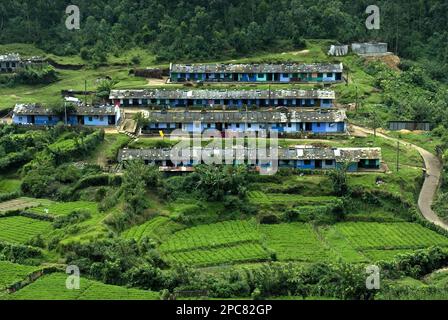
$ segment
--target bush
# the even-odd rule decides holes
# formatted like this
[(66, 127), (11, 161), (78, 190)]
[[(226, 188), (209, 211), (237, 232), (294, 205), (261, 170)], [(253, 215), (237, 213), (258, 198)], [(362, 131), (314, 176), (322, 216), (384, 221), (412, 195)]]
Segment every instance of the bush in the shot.
[(57, 74), (55, 69), (51, 66), (43, 67), (30, 67), (19, 69), (15, 77), (15, 82), (17, 83), (30, 85), (43, 84), (49, 84), (54, 82), (58, 80)]
[(26, 263), (31, 261), (34, 259), (42, 257), (42, 253), (41, 250), (29, 246), (23, 245), (13, 244), (0, 241), (0, 260), (4, 260), (9, 261), (15, 263)]

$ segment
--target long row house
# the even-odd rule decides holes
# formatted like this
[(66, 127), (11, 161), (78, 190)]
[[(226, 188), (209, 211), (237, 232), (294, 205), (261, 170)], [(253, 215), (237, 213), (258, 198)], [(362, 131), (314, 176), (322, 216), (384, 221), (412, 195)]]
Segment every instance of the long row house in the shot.
[(292, 134), (301, 133), (326, 134), (342, 134), (346, 132), (346, 115), (344, 110), (333, 110), (331, 111), (289, 111), (285, 112), (271, 111), (255, 111), (241, 112), (223, 111), (201, 112), (148, 112), (145, 116), (148, 124), (143, 127), (143, 132), (148, 133), (158, 133), (162, 131), (165, 133), (170, 133), (176, 129), (191, 133), (201, 133), (208, 129), (239, 131), (277, 130), (280, 133)]
[(288, 107), (329, 108), (334, 107), (335, 97), (335, 92), (330, 90), (300, 90), (296, 89), (284, 90), (176, 90), (154, 89), (147, 89), (145, 90), (111, 90), (109, 99), (111, 103), (117, 106), (124, 107), (143, 107), (147, 106), (170, 107), (207, 107), (222, 106), (240, 108), (244, 106), (253, 107), (278, 107), (283, 106)]
[[(143, 133), (153, 133), (157, 134), (161, 132), (168, 134), (177, 129), (190, 133), (201, 133), (208, 129), (240, 131), (276, 130), (280, 133), (294, 134), (299, 133), (328, 134), (342, 134), (346, 132), (346, 113), (342, 110), (316, 111), (290, 111), (285, 112), (275, 111), (250, 111), (246, 112), (228, 111), (212, 111), (208, 112), (192, 111), (149, 111), (143, 112), (147, 122), (142, 129)], [(91, 107), (93, 106), (78, 106), (68, 109), (67, 116), (63, 113), (57, 112), (53, 109), (31, 104), (27, 105), (19, 104), (14, 107), (12, 120), (14, 124), (29, 125), (54, 125), (61, 122), (71, 125), (102, 126), (116, 126), (122, 117), (123, 112), (119, 107), (110, 105)]]
[[(258, 167), (268, 168), (274, 165), (273, 161), (277, 161), (278, 168), (290, 168), (316, 170), (322, 169), (325, 170), (334, 169), (342, 165), (347, 165), (348, 171), (352, 172), (364, 170), (379, 170), (381, 165), (381, 148), (325, 148), (310, 146), (296, 146), (288, 148), (278, 148), (275, 155), (267, 148), (265, 156), (259, 156), (259, 151), (255, 149), (243, 148), (216, 149), (210, 148), (192, 148), (188, 150), (176, 149), (120, 149), (118, 157), (118, 162), (123, 163), (134, 160), (143, 160), (145, 164), (158, 166), (161, 171), (193, 171), (195, 166), (204, 163), (204, 155), (209, 158), (214, 157), (217, 163), (236, 165), (241, 165), (243, 164)], [(188, 156), (184, 156), (186, 151), (188, 151)], [(278, 159), (274, 160), (270, 157)]]
[(317, 82), (332, 83), (343, 81), (343, 67), (342, 63), (333, 64), (327, 63), (299, 64), (290, 64), (285, 64), (170, 64), (170, 82), (175, 83), (192, 81), (213, 82), (222, 82), (226, 83), (239, 82), (268, 83), (313, 83)]
[(99, 106), (84, 106), (80, 105), (72, 108), (68, 108), (67, 115), (63, 112), (57, 112), (53, 109), (34, 104), (17, 104), (13, 110), (12, 122), (15, 124), (26, 125), (44, 125), (48, 126), (55, 125), (59, 122), (65, 123), (71, 125), (100, 126), (113, 126), (117, 124), (120, 119), (121, 115), (120, 109), (114, 106), (109, 105)]

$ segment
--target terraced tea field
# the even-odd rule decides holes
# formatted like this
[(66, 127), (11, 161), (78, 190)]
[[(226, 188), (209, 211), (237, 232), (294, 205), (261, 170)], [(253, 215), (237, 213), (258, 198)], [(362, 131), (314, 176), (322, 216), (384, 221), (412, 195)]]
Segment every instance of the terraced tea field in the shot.
[(334, 226), (347, 240), (354, 248), (362, 250), (381, 249), (417, 249), (424, 248), (436, 245), (443, 246), (448, 246), (448, 238), (445, 237), (418, 224), (402, 222), (394, 223), (379, 223), (375, 222), (369, 223), (350, 222), (346, 223), (341, 223)]
[(56, 216), (67, 215), (74, 211), (81, 210), (89, 211), (92, 214), (98, 212), (98, 204), (94, 202), (85, 201), (65, 202), (58, 202), (50, 201), (41, 204), (26, 211), (38, 214), (46, 214)]
[(261, 261), (269, 259), (269, 253), (261, 246), (261, 236), (255, 223), (248, 221), (227, 221), (214, 224), (197, 226), (177, 232), (161, 244), (159, 248), (164, 259), (169, 262), (183, 263), (198, 266), (206, 266), (220, 264), (231, 264), (241, 262), (248, 262)]
[(266, 225), (261, 225), (260, 229), (266, 238), (267, 246), (276, 252), (278, 261), (292, 260), (297, 261), (310, 262), (323, 261), (329, 259), (329, 251), (318, 238), (311, 225), (302, 223), (290, 223), (288, 224)]
[(306, 205), (310, 205), (325, 204), (334, 201), (337, 197), (329, 196), (321, 196), (307, 197), (299, 195), (293, 194), (271, 193), (264, 193), (260, 191), (251, 191), (249, 194), (249, 200), (255, 204), (263, 205), (278, 204), (287, 204)]
[(44, 276), (29, 285), (14, 293), (6, 296), (5, 298), (11, 300), (154, 300), (159, 299), (159, 294), (155, 292), (135, 289), (130, 289), (123, 287), (108, 285), (95, 281), (81, 278), (79, 290), (70, 290), (66, 288), (66, 283), (67, 275), (62, 273), (56, 273)]
[(354, 222), (340, 223), (330, 226), (322, 226), (314, 229), (311, 224), (301, 223), (289, 223), (257, 226), (255, 223), (247, 221), (229, 221), (220, 223), (199, 226), (176, 232), (159, 246), (163, 258), (170, 263), (174, 262), (197, 266), (210, 266), (214, 265), (264, 261), (271, 259), (269, 251), (275, 251), (278, 261), (293, 261), (309, 263), (341, 259), (348, 262), (359, 263), (374, 262), (380, 260), (391, 260), (397, 255), (433, 245), (448, 246), (448, 238), (414, 223), (400, 222), (394, 223)]
[(255, 262), (271, 260), (269, 254), (259, 243), (243, 243), (224, 247), (219, 247), (208, 249), (194, 249), (187, 251), (174, 252), (165, 254), (164, 259), (169, 262), (173, 262), (200, 267), (215, 265)]
[(30, 240), (34, 237), (40, 234), (44, 234), (51, 230), (51, 224), (50, 222), (38, 220), (20, 216), (15, 216), (11, 217), (6, 217), (0, 218), (0, 240), (3, 241), (15, 243), (25, 243)]
[(400, 222), (388, 223), (366, 222), (348, 222), (336, 224), (330, 227), (320, 227), (318, 230), (322, 237), (335, 253), (349, 261), (358, 262), (386, 260), (390, 260), (400, 254), (409, 253), (415, 250), (436, 245), (443, 246), (448, 246), (448, 238), (441, 235), (416, 223)]
[(171, 235), (175, 232), (180, 230), (184, 228), (183, 226), (165, 217), (157, 217), (148, 221), (141, 225), (136, 226), (123, 232), (121, 235), (123, 238), (130, 239), (134, 239), (137, 241), (141, 241), (142, 238), (147, 237), (155, 240), (161, 242)]
[(30, 266), (21, 265), (5, 261), (0, 261), (0, 291), (5, 289), (25, 279), (29, 275), (41, 269), (40, 267)]
[(260, 235), (255, 224), (248, 221), (227, 221), (209, 225), (203, 225), (187, 229), (177, 232), (158, 248), (164, 253), (184, 251), (195, 249), (208, 249), (212, 247), (228, 246), (230, 245), (248, 242), (260, 242)]

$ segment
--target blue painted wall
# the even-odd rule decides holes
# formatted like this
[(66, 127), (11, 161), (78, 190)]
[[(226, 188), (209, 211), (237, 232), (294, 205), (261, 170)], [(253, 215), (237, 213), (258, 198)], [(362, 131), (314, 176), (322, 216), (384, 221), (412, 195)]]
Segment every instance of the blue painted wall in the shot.
[(91, 126), (107, 126), (108, 124), (108, 116), (84, 116), (84, 125)]

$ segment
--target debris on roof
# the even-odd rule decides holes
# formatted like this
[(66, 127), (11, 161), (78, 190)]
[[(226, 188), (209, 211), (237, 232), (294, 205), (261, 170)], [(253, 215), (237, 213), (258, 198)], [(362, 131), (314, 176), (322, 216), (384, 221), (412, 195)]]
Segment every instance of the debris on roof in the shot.
[[(277, 152), (278, 160), (335, 160), (339, 163), (350, 162), (348, 163), (358, 162), (361, 160), (381, 160), (381, 148), (329, 148), (307, 147), (305, 148), (279, 148), (275, 150), (266, 149), (267, 157), (273, 152)], [(138, 159), (150, 161), (162, 161), (172, 159), (172, 153), (171, 149), (163, 149), (156, 148), (152, 149), (120, 149), (118, 159), (119, 162)], [(223, 159), (225, 157), (236, 159), (237, 152), (244, 151), (245, 160), (249, 154), (251, 158), (257, 154), (257, 149), (241, 148), (234, 147), (226, 149), (198, 148), (190, 149), (190, 155), (202, 153), (207, 154), (213, 154), (217, 156), (221, 155)], [(173, 148), (173, 154), (177, 151)]]
[(112, 90), (109, 97), (111, 100), (120, 99), (291, 99), (298, 98), (321, 99), (335, 99), (335, 92), (330, 90), (301, 90), (297, 89), (281, 90), (184, 90), (148, 89), (143, 90)]
[(238, 112), (240, 111), (213, 111), (209, 112), (185, 111), (173, 111), (165, 112), (157, 111), (145, 113), (147, 120), (151, 123), (190, 123), (194, 122), (213, 123), (278, 123), (301, 122), (344, 122), (347, 118), (344, 110), (314, 111), (297, 111), (293, 110), (288, 112), (258, 111)]
[(170, 69), (171, 73), (332, 73), (334, 72), (339, 73), (343, 71), (343, 67), (342, 63), (338, 64), (320, 63), (302, 64), (286, 63), (284, 64), (171, 64)]
[[(13, 110), (13, 115), (53, 115), (56, 113), (53, 109), (35, 104), (17, 104)], [(71, 112), (71, 114), (80, 115), (116, 115), (116, 110), (115, 106), (108, 105), (98, 106), (84, 106), (80, 105), (75, 107), (75, 112)]]

